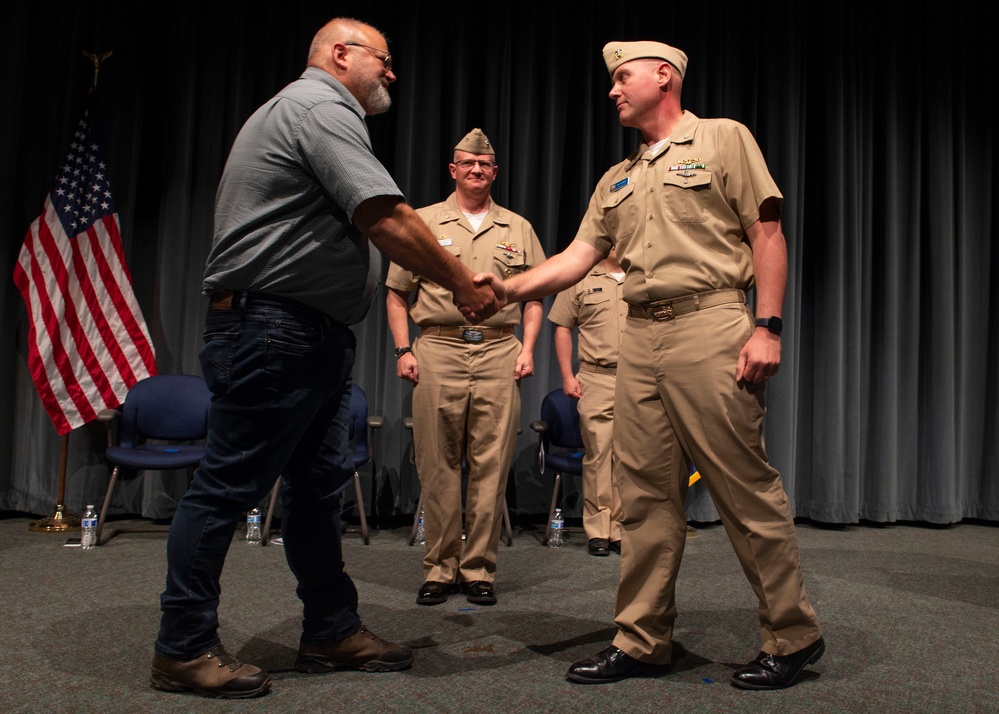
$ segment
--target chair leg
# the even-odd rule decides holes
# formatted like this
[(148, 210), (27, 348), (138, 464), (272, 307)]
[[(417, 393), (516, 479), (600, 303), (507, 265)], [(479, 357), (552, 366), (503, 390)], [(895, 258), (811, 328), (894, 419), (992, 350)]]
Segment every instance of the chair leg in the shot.
[(416, 538), (418, 525), (421, 512), (422, 512), (424, 500), (424, 495), (422, 490), (417, 504), (412, 527), (408, 538), (407, 543), (410, 546), (414, 545)]
[(113, 469), (111, 474), (105, 496), (98, 519), (96, 534), (96, 545), (101, 545), (115, 535), (115, 531), (112, 530), (107, 539), (102, 539), (103, 530), (105, 525), (106, 517), (114, 487), (118, 478), (119, 472), (119, 466), (116, 465)]
[(501, 532), (501, 537), (509, 548), (513, 543), (513, 532), (507, 503), (504, 497), (503, 504), (503, 528)]
[(547, 545), (551, 534), (551, 522), (554, 517), (559, 494), (562, 477), (560, 472), (556, 471), (555, 476), (551, 502), (548, 516), (548, 520), (544, 528), (544, 534), (541, 543), (543, 545)]
[(364, 503), (359, 475), (356, 470), (353, 478), (356, 498), (358, 506), (358, 512), (360, 520), (360, 530), (362, 541), (365, 545), (369, 545), (369, 535)]
[(261, 546), (265, 546), (269, 544), (270, 539), (271, 527), (275, 507), (279, 497), (279, 493), (282, 479), (279, 475), (271, 491), (270, 499), (263, 527)]

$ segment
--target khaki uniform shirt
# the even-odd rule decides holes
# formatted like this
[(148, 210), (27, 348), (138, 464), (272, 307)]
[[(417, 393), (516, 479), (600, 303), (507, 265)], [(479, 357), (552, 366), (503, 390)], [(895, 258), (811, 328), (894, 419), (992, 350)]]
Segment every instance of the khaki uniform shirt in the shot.
[(578, 326), (577, 350), (580, 363), (605, 368), (617, 367), (620, 337), (626, 323), (628, 305), (622, 300), (623, 286), (599, 264), (577, 284), (557, 294), (547, 318), (555, 324), (571, 329)]
[[(503, 280), (542, 263), (546, 258), (534, 229), (526, 219), (493, 202), (476, 233), (458, 206), (453, 192), (446, 200), (417, 210), (443, 248), (455, 256), (474, 273), (492, 273)], [(411, 320), (418, 325), (451, 326), (468, 324), (464, 317), (452, 301), (452, 292), (392, 262), (386, 280), (386, 286), (405, 292), (418, 291), (410, 309)], [(521, 306), (512, 302), (480, 325), (494, 327), (517, 326), (521, 320)]]
[(654, 157), (644, 143), (632, 156), (609, 170), (598, 183), (576, 237), (605, 252), (616, 244), (618, 260), (625, 269), (624, 300), (637, 305), (717, 289), (735, 288), (748, 289), (753, 286), (752, 252), (745, 238), (745, 229), (759, 220), (759, 206), (768, 198), (776, 198), (779, 206), (783, 197), (770, 175), (757, 143), (745, 126), (729, 119), (701, 119), (685, 111), (670, 140)]

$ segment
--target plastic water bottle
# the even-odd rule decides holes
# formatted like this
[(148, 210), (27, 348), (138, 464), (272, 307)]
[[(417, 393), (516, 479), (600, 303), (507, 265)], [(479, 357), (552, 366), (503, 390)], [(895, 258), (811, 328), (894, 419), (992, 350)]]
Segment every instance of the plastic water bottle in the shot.
[(418, 517), (415, 539), (415, 543), (422, 545), (426, 544), (425, 543), (424, 512), (422, 507)]
[(95, 547), (97, 543), (97, 527), (98, 517), (94, 509), (94, 504), (88, 504), (81, 521), (81, 549), (91, 549)]
[(247, 523), (246, 540), (248, 544), (255, 545), (261, 544), (262, 535), (261, 530), (261, 510), (256, 507), (247, 513)]
[(556, 509), (550, 525), (550, 532), (548, 544), (549, 548), (560, 548), (563, 544), (563, 528), (564, 524), (561, 509)]

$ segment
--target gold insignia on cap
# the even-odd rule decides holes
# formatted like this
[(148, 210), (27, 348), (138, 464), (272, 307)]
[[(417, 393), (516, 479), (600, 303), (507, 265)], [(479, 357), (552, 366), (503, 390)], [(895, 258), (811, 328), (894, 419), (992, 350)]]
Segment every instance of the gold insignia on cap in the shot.
[(684, 52), (674, 47), (655, 41), (639, 41), (631, 42), (613, 41), (605, 44), (602, 50), (602, 56), (609, 72), (612, 76), (617, 67), (627, 62), (645, 58), (652, 58), (664, 60), (676, 68), (681, 78), (685, 75), (688, 59)]
[(464, 137), (459, 142), (453, 149), (457, 150), (465, 151), (476, 155), (495, 155), (494, 149), (490, 142), (481, 129), (475, 128)]

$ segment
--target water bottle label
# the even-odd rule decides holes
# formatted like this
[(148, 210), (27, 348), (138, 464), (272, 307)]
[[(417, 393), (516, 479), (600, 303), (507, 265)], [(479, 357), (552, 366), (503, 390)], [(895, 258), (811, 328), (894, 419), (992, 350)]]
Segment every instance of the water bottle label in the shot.
[(81, 525), (83, 529), (90, 528), (96, 528), (97, 524), (97, 518), (82, 518)]
[(262, 520), (261, 515), (249, 515), (246, 521), (250, 524), (260, 524)]

